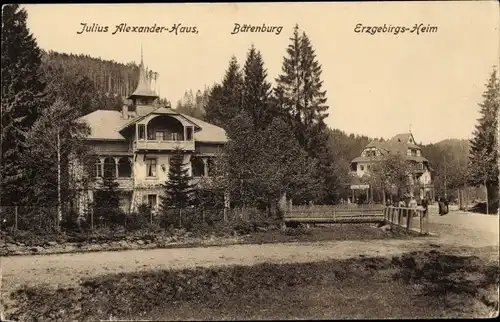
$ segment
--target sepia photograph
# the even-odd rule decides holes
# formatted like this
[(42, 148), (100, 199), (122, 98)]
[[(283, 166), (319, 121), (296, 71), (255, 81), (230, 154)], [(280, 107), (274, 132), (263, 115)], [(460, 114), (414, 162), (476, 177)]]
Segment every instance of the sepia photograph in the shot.
[(0, 321), (155, 321), (403, 319), (495, 318), (499, 315), (500, 121), (500, 6), (497, 1), (345, 1), (323, 2), (66, 4), (6, 4), (2, 6), (1, 58), (0, 223)]

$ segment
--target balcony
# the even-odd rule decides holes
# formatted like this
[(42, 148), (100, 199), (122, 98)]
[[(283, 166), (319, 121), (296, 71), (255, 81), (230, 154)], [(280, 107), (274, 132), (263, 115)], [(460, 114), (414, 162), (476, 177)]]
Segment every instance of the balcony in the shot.
[(134, 151), (143, 150), (159, 150), (157, 151), (165, 150), (174, 150), (178, 147), (184, 150), (189, 151), (195, 151), (195, 144), (193, 140), (188, 141), (178, 140), (134, 140)]

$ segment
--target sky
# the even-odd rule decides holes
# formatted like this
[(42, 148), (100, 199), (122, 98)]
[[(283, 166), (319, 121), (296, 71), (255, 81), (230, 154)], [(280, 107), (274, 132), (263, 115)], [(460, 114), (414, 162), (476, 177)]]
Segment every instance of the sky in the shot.
[[(233, 54), (243, 66), (249, 48), (252, 44), (262, 53), (270, 83), (279, 75), (295, 24), (309, 36), (322, 68), (323, 89), (327, 91), (328, 117), (325, 122), (331, 127), (351, 133), (387, 138), (411, 130), (417, 142), (428, 144), (450, 138), (467, 139), (472, 136), (486, 82), (494, 67), (500, 65), (499, 4), (495, 1), (477, 1), (415, 2), (399, 2), (263, 3), (133, 4), (42, 4), (24, 5), (28, 13), (28, 27), (42, 49), (68, 53), (83, 54), (123, 63), (140, 61), (142, 45), (145, 65), (160, 74), (156, 90), (175, 105), (187, 89), (196, 91), (221, 80)], [(114, 32), (119, 24), (165, 27), (160, 33)], [(240, 32), (233, 34), (235, 24), (274, 27), (274, 32)], [(108, 27), (108, 32), (80, 32), (84, 23), (91, 27)], [(387, 28), (399, 26), (409, 28), (403, 33), (383, 32), (384, 24)], [(372, 34), (362, 27), (382, 27), (382, 32)], [(196, 32), (181, 32), (181, 27), (196, 27)], [(410, 32), (416, 24), (427, 28), (428, 32), (419, 27), (418, 32)], [(177, 24), (177, 33), (167, 31), (172, 29)]]

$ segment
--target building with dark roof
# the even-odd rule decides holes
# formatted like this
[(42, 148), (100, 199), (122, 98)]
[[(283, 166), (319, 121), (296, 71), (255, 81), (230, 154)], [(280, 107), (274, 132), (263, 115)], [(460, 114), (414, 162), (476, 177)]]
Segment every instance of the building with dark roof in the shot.
[[(354, 176), (361, 178), (369, 174), (372, 166), (384, 158), (387, 154), (399, 154), (405, 156), (406, 160), (411, 163), (412, 174), (410, 180), (412, 186), (408, 191), (417, 198), (421, 198), (425, 197), (434, 199), (434, 188), (432, 183), (431, 170), (428, 160), (421, 154), (421, 149), (416, 143), (411, 133), (397, 134), (388, 141), (381, 141), (376, 139), (370, 142), (362, 151), (360, 156), (355, 158), (351, 162), (351, 171)], [(366, 185), (362, 185), (362, 189), (368, 189)]]
[(90, 134), (86, 137), (86, 141), (94, 151), (95, 155), (90, 175), (95, 183), (88, 188), (81, 190), (77, 206), (82, 213), (92, 202), (97, 184), (105, 177), (114, 177), (119, 185), (121, 206), (124, 211), (136, 211), (139, 204), (146, 203), (155, 209), (160, 205), (161, 186), (168, 178), (169, 160), (176, 148), (180, 147), (185, 153), (185, 159), (190, 176), (196, 181), (203, 177), (209, 177), (216, 152), (227, 142), (226, 132), (222, 128), (157, 104), (158, 95), (151, 88), (151, 84), (147, 77), (141, 56), (139, 80), (136, 90), (128, 97), (132, 104), (122, 106), (122, 111), (98, 110), (79, 118), (90, 127)]

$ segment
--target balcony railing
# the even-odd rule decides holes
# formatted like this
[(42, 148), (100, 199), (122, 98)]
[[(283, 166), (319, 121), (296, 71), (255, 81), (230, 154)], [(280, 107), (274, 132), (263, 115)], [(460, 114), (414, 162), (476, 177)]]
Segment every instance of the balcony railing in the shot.
[(134, 143), (134, 151), (139, 150), (173, 150), (178, 147), (185, 150), (189, 150), (194, 151), (195, 147), (194, 141), (168, 140), (136, 140)]

